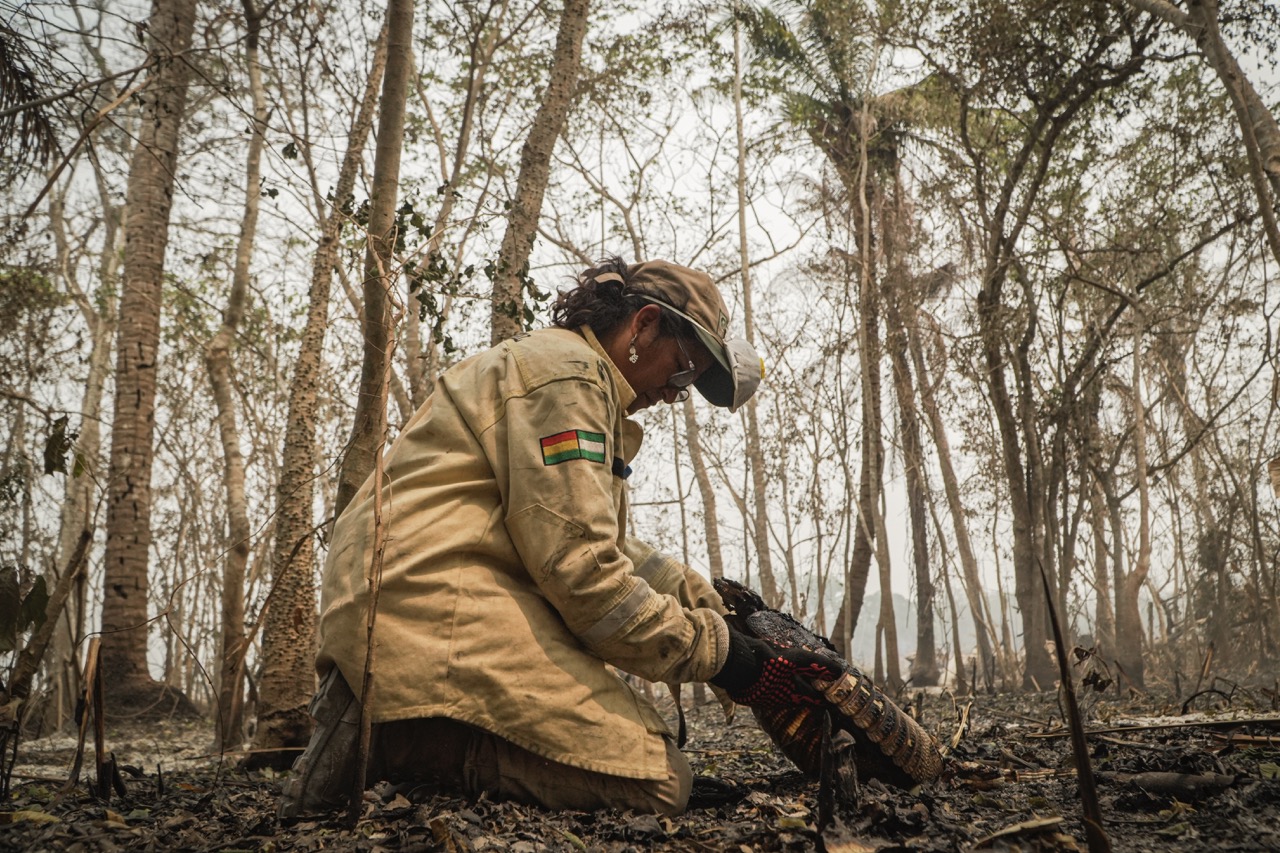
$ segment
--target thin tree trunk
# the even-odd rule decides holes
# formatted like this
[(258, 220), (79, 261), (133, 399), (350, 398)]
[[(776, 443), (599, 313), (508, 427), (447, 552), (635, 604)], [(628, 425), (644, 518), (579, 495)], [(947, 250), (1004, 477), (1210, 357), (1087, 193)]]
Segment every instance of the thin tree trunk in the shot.
[(881, 492), (881, 502), (876, 506), (874, 519), (876, 534), (876, 559), (881, 596), (878, 623), (878, 630), (883, 634), (886, 673), (887, 681), (883, 682), (889, 689), (897, 690), (903, 683), (901, 672), (901, 657), (896, 622), (892, 585), (891, 563), (887, 541), (887, 534), (884, 517), (883, 492)]
[[(783, 602), (774, 573), (769, 540), (768, 488), (766, 465), (761, 444), (757, 407), (757, 400), (754, 396), (746, 404), (747, 434), (747, 460), (752, 480), (753, 536), (759, 567), (759, 587), (761, 596), (770, 607), (780, 607)], [(754, 345), (755, 339), (746, 214), (749, 203), (746, 190), (746, 147), (742, 106), (742, 64), (739, 22), (735, 16), (733, 32), (735, 62), (734, 97), (737, 158), (736, 182), (739, 270), (741, 276), (745, 333), (747, 340)]]
[(703, 505), (704, 525), (704, 534), (707, 548), (709, 568), (713, 578), (723, 577), (724, 570), (718, 521), (716, 497), (705, 461), (700, 443), (700, 431), (692, 399), (687, 399), (683, 404), (686, 441)]
[(924, 461), (919, 422), (915, 405), (914, 385), (907, 356), (906, 331), (900, 327), (901, 319), (891, 297), (887, 317), (890, 324), (899, 327), (889, 333), (896, 338), (889, 347), (898, 401), (912, 543), (912, 557), (917, 597), (917, 649), (910, 671), (910, 681), (915, 686), (932, 686), (937, 684), (939, 675), (934, 634), (934, 614), (935, 594), (930, 563), (927, 529), (926, 487), (923, 468)]
[(102, 628), (102, 673), (117, 694), (109, 706), (117, 713), (148, 707), (161, 711), (168, 709), (155, 703), (157, 685), (150, 675), (147, 660), (151, 486), (156, 385), (164, 264), (179, 146), (179, 132), (186, 101), (189, 66), (181, 55), (190, 48), (196, 13), (196, 0), (154, 0), (148, 28), (155, 65), (144, 95), (138, 140), (131, 162), (127, 194), (128, 220), (124, 262), (125, 278), (120, 306), (110, 464)]
[[(60, 195), (50, 213), (65, 285), (79, 309), (91, 339), (88, 368), (80, 410), (80, 422), (75, 447), (75, 467), (84, 471), (65, 478), (57, 562), (66, 565), (85, 529), (96, 530), (99, 486), (103, 481), (101, 436), (102, 402), (112, 358), (116, 318), (115, 285), (119, 270), (119, 242), (122, 214), (121, 207), (113, 203), (97, 171), (102, 206), (103, 242), (98, 266), (99, 278), (97, 305), (78, 285), (70, 269)], [(51, 639), (51, 650), (44, 660), (45, 672), (53, 687), (52, 718), (47, 717), (49, 731), (59, 730), (74, 714), (79, 688), (79, 664), (76, 648), (85, 628), (85, 574), (81, 574), (63, 609), (58, 613), (58, 627)]]
[(238, 746), (243, 740), (243, 670), (246, 644), (245, 625), (244, 581), (250, 545), (250, 529), (245, 492), (245, 469), (233, 396), (231, 348), (245, 311), (250, 267), (259, 209), (261, 168), (260, 164), (267, 119), (267, 109), (259, 59), (260, 14), (252, 0), (242, 0), (246, 26), (246, 60), (253, 121), (246, 157), (245, 196), (241, 227), (235, 255), (232, 282), (222, 325), (206, 348), (205, 359), (214, 394), (225, 463), (223, 479), (226, 492), (228, 520), (221, 593), (219, 669), (216, 732), (218, 749), (225, 750)]
[(522, 150), (516, 188), (493, 279), (491, 323), (491, 344), (496, 344), (519, 333), (525, 327), (523, 293), (533, 242), (550, 173), (550, 162), (554, 147), (563, 129), (574, 95), (580, 70), (582, 46), (586, 31), (589, 0), (566, 0), (559, 25), (553, 62), (547, 86)]
[[(1111, 567), (1106, 540), (1107, 518), (1106, 500), (1100, 480), (1095, 476), (1092, 482), (1091, 507), (1091, 524), (1093, 528), (1094, 552), (1095, 619), (1095, 646), (1104, 657), (1114, 657), (1116, 649), (1115, 618), (1112, 600)], [(1118, 536), (1118, 531), (1112, 534)]]
[[(313, 265), (306, 318), (290, 387), (282, 461), (276, 491), (276, 526), (271, 555), (271, 595), (263, 620), (263, 672), (258, 688), (258, 726), (253, 747), (258, 751), (306, 745), (312, 725), (306, 707), (315, 689), (314, 657), (316, 624), (314, 579), (315, 480), (319, 462), (316, 438), (322, 362), (332, 281), (346, 206), (354, 199), (354, 189), (377, 103), (377, 97), (387, 60), (387, 28), (384, 24), (366, 80), (362, 100), (348, 136), (347, 147), (338, 175), (330, 214), (321, 214), (321, 233)], [(293, 761), (293, 753), (255, 752), (245, 764), (286, 767)]]
[[(879, 324), (880, 300), (875, 268), (876, 243), (872, 210), (880, 201), (877, 186), (868, 173), (866, 140), (859, 135), (859, 167), (854, 185), (849, 188), (857, 200), (856, 214), (858, 289), (858, 350), (861, 385), (861, 414), (862, 446), (854, 544), (846, 582), (845, 597), (835, 628), (836, 636), (852, 638), (864, 597), (872, 556), (882, 554), (878, 539), (884, 525), (877, 523), (883, 484), (884, 453), (881, 412), (881, 346)], [(868, 122), (864, 102), (863, 128)], [(896, 659), (889, 666), (898, 667)], [(892, 640), (896, 644), (896, 633)]]
[(862, 437), (862, 452), (859, 458), (859, 477), (852, 522), (852, 552), (847, 559), (844, 598), (833, 630), (837, 649), (848, 657), (863, 602), (872, 559), (876, 551), (876, 524), (883, 444), (880, 435), (879, 331), (875, 313), (876, 300), (865, 292), (869, 286), (864, 283), (859, 300), (858, 336), (859, 340), (858, 356), (862, 382), (860, 405), (860, 425)]
[(384, 405), (390, 335), (390, 307), (395, 241), (395, 216), (403, 142), (408, 78), (413, 69), (412, 52), (413, 0), (388, 0), (388, 55), (381, 98), (364, 270), (363, 364), (351, 438), (341, 467), (335, 511), (340, 515), (374, 467), (375, 455), (382, 440), (378, 425), (385, 416)]
[(897, 261), (897, 241), (888, 233), (906, 227), (900, 208), (900, 189), (895, 187), (895, 202), (892, 220), (886, 223), (885, 251), (892, 271), (891, 282), (886, 289), (885, 310), (888, 349), (897, 401), (912, 542), (912, 557), (917, 597), (917, 646), (909, 677), (913, 686), (935, 686), (939, 677), (934, 630), (935, 591), (929, 559), (928, 531), (923, 446), (915, 396), (915, 385), (908, 356), (908, 336), (904, 316), (915, 313), (914, 298), (908, 290), (911, 286), (905, 271)]
[(1137, 550), (1132, 570), (1126, 573), (1117, 590), (1116, 635), (1116, 658), (1128, 679), (1139, 689), (1144, 687), (1143, 637), (1139, 605), (1139, 594), (1149, 574), (1151, 554), (1149, 481), (1146, 450), (1145, 407), (1142, 389), (1141, 351), (1142, 337), (1142, 313), (1140, 308), (1133, 313), (1135, 322), (1131, 394), (1135, 467), (1135, 477), (1139, 499), (1138, 537)]
[[(951, 624), (951, 637), (955, 674), (955, 683), (954, 688), (957, 695), (963, 695), (971, 691), (977, 691), (976, 675), (966, 680), (965, 669), (965, 652), (960, 635), (958, 610), (951, 580), (952, 569), (944, 555), (943, 562), (942, 575)], [(928, 507), (931, 520), (939, 542), (945, 542), (945, 535), (941, 521), (938, 516), (936, 501), (931, 492)]]

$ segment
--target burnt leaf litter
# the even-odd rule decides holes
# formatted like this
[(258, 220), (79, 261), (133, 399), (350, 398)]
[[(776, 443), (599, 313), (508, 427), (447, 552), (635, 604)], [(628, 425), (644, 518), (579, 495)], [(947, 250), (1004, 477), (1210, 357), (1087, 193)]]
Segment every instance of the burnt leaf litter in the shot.
[[(802, 776), (771, 744), (745, 709), (729, 724), (715, 702), (687, 710), (688, 754), (698, 776), (696, 807), (676, 819), (622, 812), (565, 812), (381, 786), (366, 793), (362, 818), (350, 829), (341, 816), (281, 826), (274, 817), (280, 776), (267, 772), (245, 772), (205, 754), (212, 730), (208, 724), (121, 726), (107, 735), (121, 771), (107, 798), (90, 793), (93, 757), (88, 755), (80, 785), (65, 786), (76, 749), (63, 738), (21, 743), (9, 801), (0, 805), (0, 850), (7, 851), (365, 851), (530, 852), (541, 851), (841, 851), (1085, 851), (1087, 847), (1069, 741), (1054, 694), (983, 695), (962, 700), (941, 692), (910, 701), (927, 729), (949, 744), (963, 718), (968, 720), (940, 781), (907, 791), (860, 779), (855, 801), (820, 804), (820, 785)], [(1280, 851), (1280, 717), (1274, 685), (1216, 693), (1186, 708), (1145, 695), (1087, 699), (1089, 742), (1108, 839), (1116, 851)], [(659, 701), (674, 716), (671, 700)]]

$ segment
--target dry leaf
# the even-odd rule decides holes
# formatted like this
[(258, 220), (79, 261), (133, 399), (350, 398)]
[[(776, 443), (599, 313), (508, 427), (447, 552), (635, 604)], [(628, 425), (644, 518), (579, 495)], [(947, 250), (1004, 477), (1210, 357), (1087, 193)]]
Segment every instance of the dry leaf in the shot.
[(0, 825), (9, 825), (23, 822), (38, 823), (54, 823), (59, 822), (59, 818), (45, 812), (32, 809), (23, 809), (10, 812), (0, 812)]

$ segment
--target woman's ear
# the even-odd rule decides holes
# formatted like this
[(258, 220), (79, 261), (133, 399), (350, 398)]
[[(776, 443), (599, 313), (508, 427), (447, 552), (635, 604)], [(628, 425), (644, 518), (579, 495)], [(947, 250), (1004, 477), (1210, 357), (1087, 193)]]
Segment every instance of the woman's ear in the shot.
[(632, 318), (632, 330), (639, 343), (648, 346), (661, 336), (661, 320), (662, 308), (652, 304), (647, 304), (638, 310)]

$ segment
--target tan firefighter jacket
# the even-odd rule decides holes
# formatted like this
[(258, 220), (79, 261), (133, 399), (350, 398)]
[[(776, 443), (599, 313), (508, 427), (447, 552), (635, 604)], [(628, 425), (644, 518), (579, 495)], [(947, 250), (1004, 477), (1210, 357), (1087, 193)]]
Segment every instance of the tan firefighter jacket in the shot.
[[(627, 513), (625, 478), (643, 436), (640, 426), (624, 416), (635, 395), (591, 332), (547, 329), (517, 337), (460, 363), (441, 375), (436, 391), (413, 416), (386, 456), (382, 511), (387, 537), (376, 624), (372, 705), (374, 722), (441, 716), (474, 724), (554, 761), (621, 777), (659, 780), (666, 777), (665, 724), (654, 707), (605, 664), (657, 682), (705, 681), (719, 671), (727, 656), (728, 636), (717, 595), (700, 576), (625, 534)], [(318, 669), (323, 673), (336, 664), (357, 693), (360, 689), (366, 650), (366, 614), (372, 557), (374, 505), (371, 477), (337, 521), (323, 578)]]

